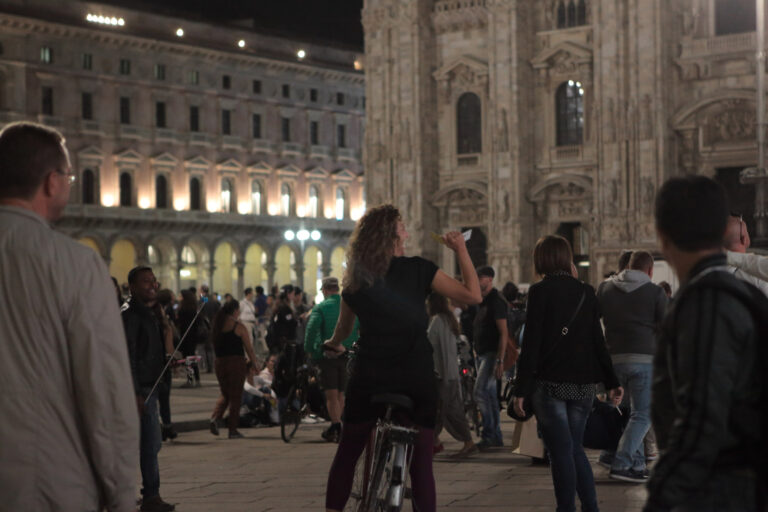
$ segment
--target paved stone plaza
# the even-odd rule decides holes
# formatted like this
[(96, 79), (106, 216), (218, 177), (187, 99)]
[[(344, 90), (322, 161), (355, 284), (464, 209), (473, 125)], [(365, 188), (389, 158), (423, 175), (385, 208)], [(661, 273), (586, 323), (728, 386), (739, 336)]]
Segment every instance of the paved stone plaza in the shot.
[[(240, 512), (324, 510), (324, 493), (327, 474), (336, 446), (322, 441), (319, 434), (326, 423), (311, 425), (302, 425), (290, 445), (280, 439), (279, 428), (242, 429), (245, 439), (229, 441), (226, 437), (226, 428), (217, 439), (206, 430), (182, 431), (174, 443), (165, 443), (160, 453), (161, 493), (165, 500), (176, 504), (179, 512)], [(508, 449), (501, 449), (456, 462), (441, 454), (434, 460), (439, 510), (473, 510), (535, 512), (554, 511), (554, 497), (548, 467), (531, 465), (529, 458), (512, 454)], [(176, 380), (172, 395), (173, 420), (181, 427), (205, 425), (217, 393), (214, 378), (204, 374), (202, 389), (178, 389)], [(608, 479), (607, 471), (593, 463), (602, 512), (636, 512), (641, 510), (646, 494), (643, 486), (619, 483)], [(459, 443), (443, 435), (448, 453), (459, 450)], [(506, 420), (502, 426), (506, 440), (510, 437), (512, 422)], [(590, 452), (590, 458), (596, 462), (597, 452)]]

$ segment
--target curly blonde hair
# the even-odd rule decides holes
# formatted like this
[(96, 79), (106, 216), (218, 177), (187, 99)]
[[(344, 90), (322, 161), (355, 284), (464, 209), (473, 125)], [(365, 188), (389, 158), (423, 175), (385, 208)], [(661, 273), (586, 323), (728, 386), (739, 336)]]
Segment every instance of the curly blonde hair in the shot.
[(343, 281), (343, 285), (346, 290), (353, 292), (372, 286), (376, 279), (385, 275), (388, 269), (394, 253), (395, 243), (399, 238), (397, 233), (398, 223), (401, 219), (400, 211), (391, 204), (386, 204), (371, 209), (359, 220), (350, 238), (347, 256), (347, 266)]

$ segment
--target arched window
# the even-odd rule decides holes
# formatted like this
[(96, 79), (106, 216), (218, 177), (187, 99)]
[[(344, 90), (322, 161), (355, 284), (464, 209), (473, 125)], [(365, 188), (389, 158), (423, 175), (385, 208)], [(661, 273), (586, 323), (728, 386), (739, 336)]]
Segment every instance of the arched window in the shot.
[(261, 183), (257, 180), (252, 181), (251, 200), (251, 210), (253, 214), (260, 215), (262, 211), (262, 199), (263, 199)]
[(281, 209), (280, 211), (282, 216), (287, 216), (291, 215), (292, 199), (292, 191), (290, 185), (284, 182), (281, 187), (281, 202), (280, 200)]
[(582, 143), (583, 135), (583, 124), (584, 120), (583, 101), (584, 89), (580, 82), (569, 80), (558, 87), (556, 94), (556, 108), (557, 146), (570, 145), (577, 145)]
[(576, 25), (581, 26), (586, 24), (586, 0), (579, 0), (576, 9)]
[(557, 29), (567, 28), (577, 26), (586, 25), (587, 0), (560, 0), (555, 4)]
[(90, 169), (85, 169), (82, 174), (81, 180), (82, 182), (82, 204), (95, 204), (96, 200), (95, 181), (95, 176), (94, 172)]
[(127, 207), (132, 206), (132, 178), (129, 172), (122, 172), (119, 179), (120, 197), (120, 206)]
[(168, 208), (168, 192), (167, 179), (165, 175), (159, 174), (156, 178), (155, 189), (156, 195), (156, 199), (155, 204), (157, 209), (164, 209)]
[(557, 20), (557, 28), (566, 28), (567, 26), (566, 8), (563, 0), (560, 0), (557, 5), (557, 14), (556, 12)]
[(223, 178), (221, 184), (221, 210), (227, 213), (231, 213), (235, 212), (235, 193), (234, 184), (232, 180), (228, 178)]
[(756, 4), (754, 0), (715, 0), (715, 35), (724, 35), (756, 31)]
[(320, 209), (319, 200), (319, 193), (318, 189), (316, 185), (311, 185), (309, 189), (309, 193), (308, 216), (314, 218), (318, 217)]
[(199, 177), (192, 177), (190, 180), (190, 210), (194, 210), (197, 211), (201, 210), (202, 201), (201, 192), (201, 183)]
[(464, 93), (459, 98), (457, 104), (457, 154), (466, 154), (479, 153), (482, 151), (481, 142), (482, 135), (481, 118), (481, 104), (480, 99), (476, 94), (470, 93)]
[(184, 266), (193, 265), (197, 264), (196, 252), (189, 246), (184, 246), (181, 253), (181, 259)]
[(339, 186), (336, 190), (335, 213), (336, 219), (340, 220), (344, 219), (345, 215), (345, 194), (344, 190)]

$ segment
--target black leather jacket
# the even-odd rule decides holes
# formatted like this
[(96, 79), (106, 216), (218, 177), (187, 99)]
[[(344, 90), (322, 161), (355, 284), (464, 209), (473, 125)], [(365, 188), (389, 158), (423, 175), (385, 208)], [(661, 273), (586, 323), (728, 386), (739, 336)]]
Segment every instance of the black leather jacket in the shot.
[(157, 379), (161, 374), (165, 364), (165, 351), (162, 333), (162, 327), (154, 313), (147, 307), (132, 299), (123, 306), (122, 316), (127, 342), (134, 388), (136, 394), (146, 397)]
[(649, 497), (645, 511), (667, 511), (690, 500), (715, 472), (735, 470), (751, 471), (755, 466), (754, 454), (768, 433), (761, 421), (761, 391), (758, 326), (748, 304), (754, 303), (754, 288), (736, 278), (724, 268), (726, 261), (725, 254), (704, 258), (692, 269), (688, 281), (675, 297), (664, 320), (654, 365), (652, 420), (662, 454), (649, 480)]

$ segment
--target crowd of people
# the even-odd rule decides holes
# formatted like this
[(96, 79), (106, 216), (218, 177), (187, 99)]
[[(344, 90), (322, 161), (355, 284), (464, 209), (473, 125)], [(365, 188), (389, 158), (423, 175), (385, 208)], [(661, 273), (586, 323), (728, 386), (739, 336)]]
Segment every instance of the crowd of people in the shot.
[[(522, 421), (534, 415), (548, 456), (558, 512), (575, 512), (577, 495), (584, 512), (599, 510), (593, 472), (582, 443), (598, 394), (614, 407), (622, 403), (631, 411), (616, 446), (599, 454), (612, 479), (648, 485), (647, 512), (765, 511), (768, 443), (768, 297), (768, 257), (746, 252), (751, 242), (742, 216), (729, 211), (723, 188), (705, 176), (670, 178), (657, 193), (654, 215), (662, 254), (681, 284), (670, 302), (671, 289), (653, 283), (654, 255), (642, 250), (623, 253), (618, 271), (595, 288), (578, 280), (569, 241), (553, 234), (540, 238), (532, 251), (536, 281), (528, 290), (525, 308), (513, 283), (497, 291), (493, 267), (474, 268), (462, 234), (453, 231), (439, 238), (455, 254), (461, 276), (452, 278), (427, 259), (406, 256), (406, 220), (391, 204), (368, 209), (350, 238), (346, 275), (322, 280), (323, 301), (313, 306), (299, 288), (288, 284), (268, 295), (259, 287), (244, 290), (242, 301), (226, 295), (222, 301), (205, 286), (175, 293), (161, 289), (150, 266), (138, 266), (127, 274), (127, 299), (97, 254), (49, 227), (62, 215), (73, 179), (66, 142), (58, 131), (32, 123), (13, 123), (0, 131), (0, 289), (13, 298), (0, 311), (5, 356), (0, 359), (0, 376), (4, 392), (0, 404), (0, 503), (14, 510), (135, 510), (135, 470), (141, 468), (141, 511), (172, 511), (175, 507), (161, 499), (158, 454), (163, 440), (177, 437), (170, 418), (170, 366), (183, 359), (189, 387), (200, 386), (200, 371), (215, 371), (221, 392), (211, 414), (210, 431), (216, 436), (227, 411), (228, 438), (239, 439), (241, 424), (275, 424), (286, 406), (285, 387), (301, 364), (317, 366), (316, 387), (325, 394), (324, 414), (330, 422), (321, 437), (338, 445), (327, 480), (326, 509), (342, 511), (349, 497), (355, 466), (384, 407), (371, 399), (379, 393), (404, 393), (415, 403), (409, 422), (418, 431), (410, 469), (413, 504), (421, 512), (437, 509), (432, 457), (443, 449), (438, 435), (443, 427), (463, 445), (456, 458), (503, 447), (498, 383), (513, 379), (509, 414)], [(482, 415), (481, 439), (475, 444), (464, 413), (456, 349), (462, 335), (469, 340), (478, 370), (473, 394)], [(352, 365), (347, 359), (350, 347), (356, 346)]]

